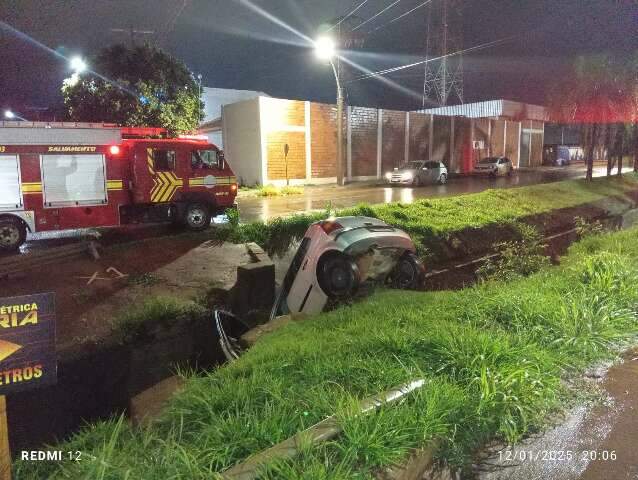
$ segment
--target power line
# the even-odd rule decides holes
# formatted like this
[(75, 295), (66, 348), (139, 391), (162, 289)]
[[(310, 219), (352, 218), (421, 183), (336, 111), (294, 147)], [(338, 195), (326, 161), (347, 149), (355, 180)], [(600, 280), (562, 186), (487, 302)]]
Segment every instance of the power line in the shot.
[(381, 29), (386, 27), (395, 22), (399, 20), (430, 3), (433, 0), (427, 0), (408, 11), (388, 22), (366, 33), (369, 35)]
[(512, 36), (489, 42), (448, 54), (401, 66), (394, 67), (367, 74), (353, 79), (350, 83), (388, 74), (391, 73), (402, 70), (425, 64), (429, 62), (437, 61), (446, 58), (490, 47), (510, 40), (516, 37)]
[(390, 9), (400, 2), (402, 0), (397, 0), (387, 7), (383, 9), (373, 16), (367, 20), (363, 22), (351, 30), (354, 31), (360, 28), (364, 25), (368, 23), (384, 13), (388, 10)]
[(341, 18), (337, 23), (332, 26), (327, 30), (328, 32), (332, 30), (338, 26), (355, 13), (369, 1), (370, 0), (363, 0), (362, 2), (349, 13)]

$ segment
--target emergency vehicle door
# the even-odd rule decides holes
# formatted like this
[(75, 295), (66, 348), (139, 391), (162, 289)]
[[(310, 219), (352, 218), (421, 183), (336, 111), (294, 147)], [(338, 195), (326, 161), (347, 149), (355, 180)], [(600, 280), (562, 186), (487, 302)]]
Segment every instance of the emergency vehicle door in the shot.
[(20, 183), (20, 175), (18, 155), (0, 155), (0, 211), (22, 209), (23, 205)]
[(142, 143), (136, 146), (133, 174), (134, 178), (133, 199), (135, 203), (166, 203), (172, 201), (179, 190), (184, 186), (183, 169), (178, 167), (185, 162), (179, 162), (178, 157), (181, 153), (177, 147), (168, 143), (160, 145), (154, 145)]
[(224, 174), (224, 159), (220, 152), (212, 146), (204, 146), (200, 149), (194, 149), (191, 153), (190, 163), (191, 169), (189, 183), (190, 187), (203, 187), (211, 189), (218, 185), (226, 185), (232, 182), (230, 177)]

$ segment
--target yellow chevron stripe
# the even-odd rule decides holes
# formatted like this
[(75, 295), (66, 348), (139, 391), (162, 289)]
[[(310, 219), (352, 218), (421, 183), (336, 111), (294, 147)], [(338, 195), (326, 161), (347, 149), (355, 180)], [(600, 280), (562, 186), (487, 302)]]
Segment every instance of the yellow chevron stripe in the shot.
[(160, 202), (167, 189), (170, 188), (170, 182), (164, 176), (163, 172), (157, 172), (158, 188), (155, 193), (154, 197), (151, 200), (154, 202)]
[(155, 175), (154, 165), (153, 150), (152, 148), (147, 148), (147, 162), (150, 174)]
[(173, 183), (170, 178), (166, 173), (163, 172), (159, 174), (163, 179), (165, 183), (165, 186), (158, 195), (158, 202), (166, 202), (171, 195), (171, 193), (174, 189)]
[(41, 193), (42, 191), (42, 184), (39, 182), (31, 182), (29, 183), (22, 183), (21, 188), (22, 186), (22, 192), (26, 194), (37, 193)]

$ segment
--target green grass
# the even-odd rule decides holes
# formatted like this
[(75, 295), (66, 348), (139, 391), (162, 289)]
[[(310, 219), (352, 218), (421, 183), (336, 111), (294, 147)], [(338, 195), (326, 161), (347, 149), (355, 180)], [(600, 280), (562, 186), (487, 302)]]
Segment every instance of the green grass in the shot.
[[(638, 228), (628, 231), (591, 237), (573, 246), (559, 267), (546, 267), (534, 275), (507, 283), (491, 281), (457, 292), (425, 292), (381, 291), (361, 303), (289, 325), (265, 338), (234, 363), (200, 376), (189, 376), (185, 389), (175, 397), (162, 418), (149, 427), (135, 428), (119, 418), (89, 426), (57, 449), (85, 452), (80, 463), (16, 463), (16, 479), (206, 479), (257, 452), (287, 438), (327, 416), (336, 414), (345, 432), (321, 447), (305, 447), (299, 457), (270, 465), (263, 479), (371, 479), (375, 470), (406, 457), (411, 449), (438, 442), (438, 457), (462, 468), (470, 463), (472, 451), (494, 437), (514, 442), (539, 429), (575, 396), (563, 380), (574, 377), (591, 363), (609, 358), (638, 333)], [(399, 403), (362, 416), (354, 408), (356, 401), (418, 377), (427, 379), (426, 386)]]
[(198, 304), (171, 297), (160, 297), (147, 298), (143, 303), (133, 306), (115, 318), (112, 323), (112, 329), (119, 343), (130, 343), (150, 338), (160, 330), (169, 330), (178, 323), (200, 318), (205, 314), (204, 308)]
[(632, 173), (619, 178), (598, 178), (590, 182), (581, 179), (507, 189), (489, 190), (479, 193), (450, 197), (419, 200), (411, 204), (398, 203), (374, 205), (363, 205), (336, 211), (294, 215), (286, 218), (277, 218), (265, 223), (259, 222), (215, 229), (214, 234), (226, 240), (238, 243), (245, 242), (257, 242), (270, 253), (280, 253), (286, 250), (292, 241), (300, 239), (310, 224), (327, 217), (329, 213), (339, 216), (346, 215), (363, 215), (379, 218), (404, 230), (411, 235), (423, 253), (427, 250), (437, 250), (440, 242), (454, 233), (467, 229), (482, 228), (491, 225), (510, 225), (527, 217), (597, 201), (607, 197), (625, 195), (628, 191), (638, 189), (638, 177)]
[(264, 185), (266, 186), (242, 187), (240, 189), (241, 196), (251, 196), (266, 197), (281, 196), (300, 195), (304, 193), (304, 186), (285, 186), (279, 187), (272, 185)]

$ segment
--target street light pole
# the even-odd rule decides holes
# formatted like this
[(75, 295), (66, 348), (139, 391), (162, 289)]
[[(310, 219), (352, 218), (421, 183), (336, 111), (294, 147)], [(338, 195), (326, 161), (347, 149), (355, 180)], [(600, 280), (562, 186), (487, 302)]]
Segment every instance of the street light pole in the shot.
[(332, 59), (330, 61), (335, 78), (337, 89), (337, 117), (336, 121), (337, 135), (337, 157), (336, 162), (337, 184), (342, 187), (345, 184), (344, 167), (344, 157), (343, 124), (344, 102), (343, 90), (336, 65)]
[(344, 172), (344, 168), (345, 164), (344, 159), (343, 123), (344, 105), (344, 99), (343, 90), (339, 73), (339, 69), (335, 62), (336, 57), (338, 62), (338, 55), (336, 45), (333, 39), (326, 36), (322, 36), (314, 42), (316, 55), (321, 59), (329, 61), (333, 71), (337, 88), (337, 117), (336, 121), (337, 135), (337, 147), (336, 170), (337, 184), (341, 186), (345, 185)]

